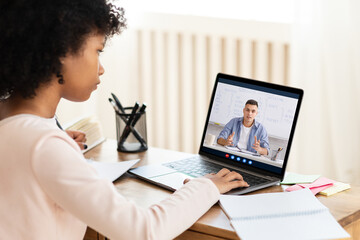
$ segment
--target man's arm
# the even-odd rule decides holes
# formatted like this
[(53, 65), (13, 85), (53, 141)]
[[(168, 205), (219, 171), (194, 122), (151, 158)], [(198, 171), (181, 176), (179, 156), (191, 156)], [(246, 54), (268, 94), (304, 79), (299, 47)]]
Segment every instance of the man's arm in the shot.
[(256, 134), (254, 137), (255, 139), (255, 143), (254, 143), (252, 148), (256, 150), (260, 155), (268, 155), (268, 151), (267, 148), (264, 148), (260, 146), (260, 140), (261, 139), (257, 140)]
[(233, 130), (234, 130), (234, 126), (236, 119), (237, 118), (233, 118), (225, 125), (223, 129), (220, 133), (217, 139), (217, 143), (221, 145), (226, 146), (228, 145), (233, 146), (233, 140), (234, 134), (235, 134)]
[(233, 139), (235, 132), (234, 132), (230, 135), (229, 135), (227, 139), (221, 138), (222, 137), (218, 138), (217, 143), (224, 146), (233, 146)]

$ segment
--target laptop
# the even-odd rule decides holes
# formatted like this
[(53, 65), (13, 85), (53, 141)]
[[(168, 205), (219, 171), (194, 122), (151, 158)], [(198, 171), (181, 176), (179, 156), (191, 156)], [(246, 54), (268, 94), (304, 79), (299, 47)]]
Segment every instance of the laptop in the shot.
[[(202, 176), (208, 173), (215, 173), (224, 168), (240, 173), (250, 186), (231, 190), (228, 194), (243, 194), (275, 185), (281, 182), (284, 176), (289, 156), (296, 125), (303, 96), (303, 90), (295, 88), (219, 73), (216, 77), (198, 154), (185, 159), (171, 161), (161, 164), (143, 166), (129, 170), (129, 172), (144, 180), (173, 191), (180, 188), (186, 178), (194, 178)], [(240, 129), (246, 119), (248, 124), (251, 120), (246, 112), (254, 108), (256, 102), (257, 113), (253, 120), (250, 130), (241, 130), (238, 137), (234, 135), (232, 144), (220, 144), (218, 138), (227, 139), (231, 131)], [(255, 147), (255, 135), (260, 144)], [(240, 140), (242, 134), (249, 134)]]

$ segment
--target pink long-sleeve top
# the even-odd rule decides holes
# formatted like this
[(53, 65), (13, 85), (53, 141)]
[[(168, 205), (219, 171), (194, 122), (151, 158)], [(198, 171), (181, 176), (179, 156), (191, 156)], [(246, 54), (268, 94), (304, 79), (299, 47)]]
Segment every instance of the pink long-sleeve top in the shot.
[(138, 207), (132, 202), (127, 200), (119, 193), (110, 181), (100, 178), (95, 171), (85, 160), (77, 144), (64, 132), (58, 129), (54, 119), (48, 119), (28, 114), (19, 114), (0, 121), (0, 235), (2, 239), (68, 239), (82, 239), (88, 225), (111, 239), (172, 239), (187, 229), (219, 199), (219, 192), (215, 185), (209, 179), (201, 178), (192, 180), (166, 199), (146, 209)]

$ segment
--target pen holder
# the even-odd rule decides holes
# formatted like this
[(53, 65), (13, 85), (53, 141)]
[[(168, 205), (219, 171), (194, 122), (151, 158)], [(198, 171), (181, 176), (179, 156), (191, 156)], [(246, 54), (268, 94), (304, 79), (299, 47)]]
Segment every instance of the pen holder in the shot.
[[(133, 108), (132, 107), (124, 108), (125, 113), (116, 112), (116, 129), (118, 145), (117, 150), (121, 152), (129, 152), (133, 153), (145, 151), (148, 149), (147, 140), (146, 117), (146, 112), (137, 112), (133, 114), (131, 113)], [(129, 124), (129, 120), (131, 121)]]
[(271, 150), (271, 159), (272, 161), (276, 161), (277, 157), (279, 153), (278, 150)]

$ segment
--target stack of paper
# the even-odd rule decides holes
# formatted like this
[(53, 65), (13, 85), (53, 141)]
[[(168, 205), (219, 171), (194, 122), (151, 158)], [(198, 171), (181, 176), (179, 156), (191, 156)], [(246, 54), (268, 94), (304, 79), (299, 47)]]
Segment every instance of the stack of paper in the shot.
[(333, 185), (336, 181), (323, 177), (321, 177), (312, 183), (306, 184), (297, 184), (287, 188), (286, 191), (294, 191), (306, 188), (310, 189), (313, 194), (315, 195), (320, 192), (328, 188), (333, 186)]
[(284, 179), (281, 183), (286, 185), (293, 184), (297, 184), (287, 188), (286, 191), (293, 191), (300, 190), (306, 188), (310, 189), (315, 196), (318, 193), (327, 196), (349, 189), (350, 185), (345, 183), (337, 182), (333, 180), (324, 177), (320, 177), (320, 175), (304, 175), (290, 172), (286, 172)]
[(90, 159), (87, 159), (87, 161), (97, 172), (101, 178), (105, 178), (113, 182), (117, 179), (133, 166), (140, 160), (138, 159), (119, 162), (102, 162), (94, 161)]
[(313, 195), (309, 189), (303, 189), (295, 192), (269, 193), (245, 196), (223, 195), (220, 198), (220, 204), (223, 209), (230, 219), (232, 225), (240, 238), (249, 240), (254, 239), (277, 239), (333, 239), (350, 237), (348, 233), (342, 228), (334, 218), (326, 207)]

